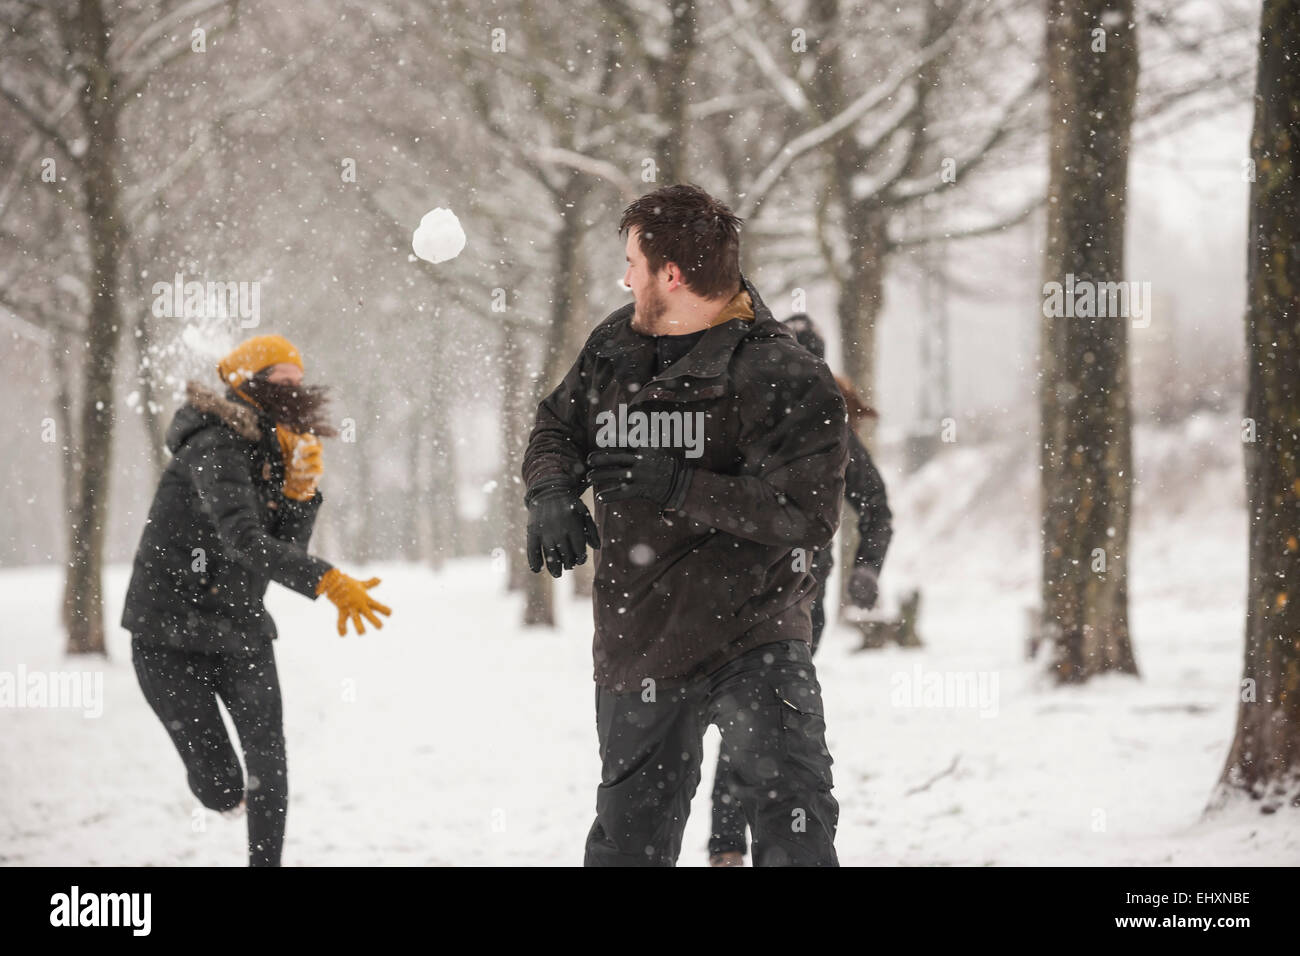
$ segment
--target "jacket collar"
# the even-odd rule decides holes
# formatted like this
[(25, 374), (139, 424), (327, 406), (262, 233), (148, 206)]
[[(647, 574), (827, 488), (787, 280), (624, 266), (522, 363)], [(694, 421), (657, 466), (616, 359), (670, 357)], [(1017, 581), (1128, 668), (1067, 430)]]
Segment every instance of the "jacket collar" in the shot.
[[(750, 336), (776, 334), (770, 328), (776, 321), (753, 285), (742, 272), (741, 280), (743, 288), (749, 293), (754, 314), (752, 319), (737, 318), (708, 328), (702, 338), (689, 353), (647, 384), (638, 397), (670, 397), (665, 395), (644, 394), (653, 392), (651, 384), (687, 383), (691, 380), (713, 380), (723, 378), (739, 343)], [(593, 348), (597, 356), (614, 359), (623, 368), (640, 364), (654, 349), (654, 338), (633, 331), (630, 324), (635, 304), (627, 304), (611, 316), (609, 334)], [(696, 397), (709, 397), (717, 388), (695, 389)]]

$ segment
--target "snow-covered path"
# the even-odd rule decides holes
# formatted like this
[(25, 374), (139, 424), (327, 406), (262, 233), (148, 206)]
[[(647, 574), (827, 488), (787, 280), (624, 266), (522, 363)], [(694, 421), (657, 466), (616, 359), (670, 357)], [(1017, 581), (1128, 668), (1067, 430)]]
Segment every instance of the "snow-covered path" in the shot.
[[(1188, 608), (1173, 595), (1134, 602), (1143, 681), (1113, 679), (1067, 692), (1038, 687), (1021, 657), (1021, 594), (939, 581), (927, 592), (923, 650), (852, 654), (852, 632), (832, 628), (818, 657), (841, 810), (839, 849), (844, 864), (1300, 864), (1300, 834), (1292, 821), (1237, 814), (1208, 827), (1196, 821), (1229, 744), (1240, 653), (1240, 607), (1221, 601)], [(329, 607), (274, 588), (270, 603), (282, 630), (277, 650), (285, 699), (292, 790), (285, 864), (566, 865), (579, 863), (598, 777), (588, 639), (591, 613), (576, 599), (562, 604), (563, 626), (555, 631), (520, 629), (520, 599), (502, 593), (500, 572), (487, 559), (456, 562), (441, 574), (406, 566), (376, 566), (395, 616), (382, 633), (338, 639)], [(244, 826), (196, 809), (175, 754), (136, 686), (125, 634), (114, 628), (101, 718), (59, 709), (0, 709), (0, 862), (11, 864), (242, 865)], [(57, 619), (58, 570), (41, 568), (0, 572), (0, 670), (80, 669), (62, 657)], [(988, 707), (895, 707), (902, 674), (912, 679), (934, 671), (997, 674), (997, 695)], [(715, 733), (711, 732), (681, 864), (703, 864)], [(120, 608), (126, 568), (109, 573), (109, 608)]]
[[(897, 528), (881, 585), (888, 601), (914, 585), (923, 588), (922, 649), (853, 653), (857, 634), (832, 624), (818, 655), (841, 818), (837, 844), (844, 864), (1300, 865), (1300, 818), (1236, 808), (1206, 824), (1198, 820), (1230, 745), (1242, 665), (1246, 537), (1238, 424), (1233, 415), (1195, 417), (1176, 427), (1139, 430), (1133, 555), (1130, 563), (1131, 627), (1142, 680), (1114, 677), (1069, 690), (1044, 687), (1024, 658), (1025, 611), (1036, 589), (1035, 472), (1023, 447), (954, 447), (909, 478), (886, 471)], [(521, 597), (504, 593), (504, 568), (486, 558), (455, 561), (439, 574), (415, 566), (379, 566), (379, 597), (395, 609), (383, 632), (339, 639), (331, 608), (273, 586), (267, 599), (282, 631), (276, 649), (285, 701), (291, 793), (285, 864), (571, 865), (580, 863), (599, 778), (591, 678), (589, 602), (563, 598), (558, 629), (522, 629)], [(0, 864), (243, 864), (244, 826), (195, 808), (178, 758), (135, 684), (126, 633), (112, 627), (101, 718), (70, 710), (0, 708)], [(64, 660), (58, 618), (59, 568), (0, 570), (0, 672), (80, 669), (101, 663)], [(716, 731), (709, 731), (703, 777), (685, 838), (681, 865), (704, 864)], [(927, 681), (964, 675), (987, 694), (973, 706), (901, 706), (900, 691), (915, 688), (922, 705)], [(107, 616), (117, 621), (128, 569), (108, 573)]]

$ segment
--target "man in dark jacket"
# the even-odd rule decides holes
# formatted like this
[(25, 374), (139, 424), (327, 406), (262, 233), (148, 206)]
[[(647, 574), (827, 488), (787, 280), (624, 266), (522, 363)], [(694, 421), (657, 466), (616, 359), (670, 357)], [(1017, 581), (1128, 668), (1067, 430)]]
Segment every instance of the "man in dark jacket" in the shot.
[[(141, 688), (182, 758), (193, 794), (209, 809), (225, 812), (247, 809), (250, 865), (279, 865), (283, 840), (288, 794), (280, 693), (272, 645), (277, 630), (262, 601), (272, 579), (312, 599), (323, 593), (339, 608), (338, 634), (350, 619), (363, 634), (362, 617), (381, 628), (375, 613), (391, 613), (366, 593), (379, 579), (359, 582), (305, 551), (322, 499), (316, 485), (322, 472), (318, 435), (333, 435), (323, 416), (323, 390), (302, 385), (302, 360), (296, 348), (280, 336), (260, 336), (242, 343), (217, 366), (228, 390), (224, 396), (191, 382), (187, 402), (174, 416), (166, 439), (172, 457), (161, 478), (135, 558), (121, 625), (132, 633), (132, 658)], [(220, 697), (238, 731), (248, 773), (247, 785), (217, 706)]]
[[(857, 514), (859, 537), (853, 567), (848, 571), (847, 598), (857, 607), (874, 608), (878, 594), (878, 580), (892, 535), (892, 514), (888, 505), (884, 481), (857, 433), (858, 424), (865, 418), (876, 413), (858, 397), (850, 382), (837, 376), (836, 382), (845, 398), (848, 412), (849, 463), (846, 469), (844, 499)], [(736, 798), (741, 785), (732, 769), (734, 756), (724, 742), (719, 751), (712, 793), (712, 827), (708, 850), (711, 867), (742, 866), (747, 847), (745, 815)], [(817, 583), (811, 614), (813, 633), (810, 652), (815, 656), (825, 624), (824, 600), (827, 583), (834, 564), (834, 546), (819, 548), (812, 557), (812, 572)], [(800, 313), (787, 318), (783, 323), (795, 336), (800, 345), (824, 361), (825, 342), (807, 315)]]
[[(739, 799), (753, 831), (755, 865), (837, 865), (833, 842), (837, 819), (821, 695), (811, 658), (812, 550), (829, 544), (836, 530), (848, 452), (844, 402), (825, 364), (801, 348), (773, 316), (739, 268), (739, 219), (701, 189), (680, 184), (657, 190), (632, 203), (621, 217), (634, 302), (617, 310), (595, 329), (564, 381), (540, 404), (524, 461), (530, 566), (558, 575), (585, 560), (586, 544), (601, 548), (594, 584), (596, 711), (603, 772), (585, 855), (587, 865), (675, 865), (691, 799), (699, 782), (703, 733), (714, 722), (737, 755)], [(595, 491), (595, 521), (578, 496), (589, 483)]]

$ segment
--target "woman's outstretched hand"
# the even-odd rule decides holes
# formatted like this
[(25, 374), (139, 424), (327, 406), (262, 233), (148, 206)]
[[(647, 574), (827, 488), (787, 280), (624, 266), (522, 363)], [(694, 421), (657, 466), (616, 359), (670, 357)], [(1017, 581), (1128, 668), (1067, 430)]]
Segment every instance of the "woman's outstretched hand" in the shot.
[(377, 629), (382, 629), (382, 624), (375, 612), (391, 617), (391, 609), (376, 601), (368, 594), (368, 590), (380, 584), (380, 578), (372, 578), (366, 581), (360, 581), (343, 573), (336, 568), (332, 568), (322, 576), (317, 586), (317, 595), (323, 594), (333, 602), (339, 610), (338, 632), (341, 637), (347, 634), (347, 622), (351, 620), (358, 635), (365, 633), (363, 617)]

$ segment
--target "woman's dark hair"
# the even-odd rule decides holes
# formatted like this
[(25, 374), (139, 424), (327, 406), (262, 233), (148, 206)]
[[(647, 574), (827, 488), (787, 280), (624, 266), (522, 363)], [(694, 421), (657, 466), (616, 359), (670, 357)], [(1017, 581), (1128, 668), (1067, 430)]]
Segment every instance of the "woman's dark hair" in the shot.
[[(795, 313), (783, 321), (783, 325), (794, 335), (798, 344), (821, 360), (825, 361), (825, 341), (809, 316), (805, 313)], [(875, 409), (863, 401), (850, 381), (846, 378), (836, 375), (835, 380), (845, 400), (849, 424), (851, 429), (856, 432), (863, 421), (868, 418), (875, 419), (879, 417)]]
[(787, 329), (792, 332), (800, 345), (820, 359), (825, 360), (825, 342), (808, 315), (804, 313), (797, 313), (782, 321)]
[(742, 219), (734, 215), (727, 206), (693, 184), (678, 184), (660, 188), (636, 199), (624, 209), (619, 227), (620, 236), (637, 227), (639, 244), (652, 274), (659, 272), (669, 261), (681, 268), (686, 286), (703, 298), (715, 298), (740, 291), (739, 236)]
[(251, 401), (265, 412), (273, 421), (299, 433), (308, 433), (322, 437), (334, 437), (338, 431), (329, 424), (325, 409), (329, 400), (328, 387), (282, 384), (269, 381), (271, 369), (267, 368), (257, 373), (238, 389), (238, 394)]

